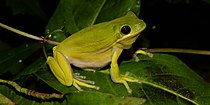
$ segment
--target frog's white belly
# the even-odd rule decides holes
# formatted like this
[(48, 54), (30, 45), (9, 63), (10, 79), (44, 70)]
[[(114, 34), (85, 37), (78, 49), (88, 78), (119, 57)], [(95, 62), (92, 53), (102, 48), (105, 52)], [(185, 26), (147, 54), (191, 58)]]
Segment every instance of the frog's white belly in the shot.
[(85, 69), (96, 69), (101, 68), (105, 66), (110, 63), (111, 59), (111, 56), (110, 58), (100, 62), (90, 62), (92, 61), (88, 62), (90, 61), (85, 61), (72, 58), (70, 58), (68, 59), (70, 63), (71, 64), (77, 67)]
[[(99, 53), (86, 53), (88, 54), (83, 53), (79, 54), (81, 56), (78, 56), (78, 53), (76, 56), (69, 54), (66, 57), (68, 60), (70, 64), (83, 69), (99, 69), (105, 66), (110, 63), (112, 58), (113, 52), (110, 48), (110, 51), (103, 52)], [(65, 53), (64, 55), (66, 55)]]

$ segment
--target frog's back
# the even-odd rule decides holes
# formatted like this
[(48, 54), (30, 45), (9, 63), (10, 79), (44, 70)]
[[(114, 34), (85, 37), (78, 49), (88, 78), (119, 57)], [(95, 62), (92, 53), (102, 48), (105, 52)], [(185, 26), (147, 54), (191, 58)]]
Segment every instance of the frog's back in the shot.
[(121, 32), (121, 28), (123, 25), (127, 25), (132, 26), (130, 27), (134, 29), (133, 31), (141, 29), (138, 27), (137, 29), (136, 26), (140, 26), (138, 24), (142, 23), (142, 20), (138, 19), (134, 13), (130, 12), (128, 12), (127, 15), (124, 16), (113, 20), (108, 22), (105, 22), (90, 26), (86, 28), (85, 28), (78, 32), (72, 35), (66, 39), (58, 45), (58, 49), (60, 50), (64, 50), (68, 52), (79, 52), (77, 53), (83, 52), (85, 53), (96, 52), (102, 49), (104, 49), (111, 46), (119, 39), (124, 36)]
[(95, 52), (99, 50), (103, 49), (112, 45), (117, 39), (118, 38), (114, 36), (112, 32), (113, 32), (113, 29), (111, 28), (106, 28), (108, 27), (112, 27), (111, 24), (107, 24), (107, 22), (106, 22), (99, 24), (95, 25), (85, 28), (78, 32), (74, 34), (73, 34), (62, 42), (57, 46), (58, 49), (63, 51), (65, 52), (72, 53), (70, 52), (81, 53), (81, 52), (86, 53)]

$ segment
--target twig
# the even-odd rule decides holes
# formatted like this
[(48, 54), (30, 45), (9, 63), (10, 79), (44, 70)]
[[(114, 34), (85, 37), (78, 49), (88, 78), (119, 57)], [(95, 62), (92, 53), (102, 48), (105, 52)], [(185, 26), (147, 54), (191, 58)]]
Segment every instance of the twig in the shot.
[(46, 99), (57, 98), (63, 98), (64, 94), (60, 94), (54, 93), (50, 94), (46, 93), (40, 93), (33, 90), (32, 90), (25, 88), (20, 87), (18, 84), (12, 81), (11, 81), (0, 79), (0, 83), (3, 83), (8, 84), (15, 88), (16, 91), (17, 89), (17, 91), (25, 94), (28, 95), (39, 98), (46, 100)]
[(152, 49), (140, 49), (147, 52), (167, 52), (182, 53), (196, 54), (205, 55), (210, 55), (210, 51), (203, 50), (199, 50), (187, 49), (173, 48), (156, 48)]
[(60, 43), (58, 42), (53, 41), (49, 40), (48, 40), (44, 38), (33, 35), (19, 30), (11, 27), (4, 24), (0, 23), (0, 26), (6, 29), (18, 34), (32, 39), (40, 41), (46, 42), (50, 44), (58, 45)]

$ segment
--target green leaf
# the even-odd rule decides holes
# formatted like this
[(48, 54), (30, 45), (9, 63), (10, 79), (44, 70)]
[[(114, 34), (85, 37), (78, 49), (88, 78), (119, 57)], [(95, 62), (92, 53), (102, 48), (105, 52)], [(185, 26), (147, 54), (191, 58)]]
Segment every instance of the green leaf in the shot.
[(10, 70), (13, 70), (13, 72), (15, 67), (17, 69), (18, 66), (16, 66), (22, 64), (22, 63), (24, 60), (25, 59), (28, 57), (37, 50), (38, 50), (39, 47), (37, 46), (40, 46), (40, 43), (36, 43), (34, 44), (24, 44), (20, 46), (9, 50), (4, 52), (0, 53), (0, 60), (1, 58), (0, 65), (0, 74), (2, 74)]
[[(0, 104), (14, 105), (15, 104), (21, 105), (24, 104), (28, 105), (35, 104), (40, 105), (38, 104), (45, 105), (53, 104), (64, 105), (100, 105), (116, 105), (123, 104), (136, 105), (140, 105), (145, 102), (145, 99), (142, 98), (128, 97), (121, 96), (117, 97), (111, 94), (102, 93), (94, 92), (77, 92), (70, 94), (66, 95), (65, 99), (55, 100), (43, 100), (40, 103), (38, 99), (30, 100), (30, 99), (34, 97), (23, 95), (17, 95), (15, 91), (4, 84), (0, 84), (0, 87), (2, 91), (2, 93), (0, 93)], [(98, 97), (96, 100), (95, 97)], [(12, 99), (12, 101), (10, 100), (8, 99)], [(77, 102), (80, 101), (79, 103)], [(73, 100), (75, 101), (72, 101)]]
[[(135, 72), (134, 74), (139, 76), (139, 77), (143, 78), (143, 85), (141, 89), (142, 91), (147, 97), (147, 98), (152, 101), (149, 103), (162, 103), (166, 101), (167, 102), (166, 100), (172, 100), (178, 103), (185, 104), (193, 103), (199, 105), (208, 105), (208, 103), (210, 95), (209, 93), (210, 89), (210, 85), (188, 67), (182, 62), (175, 57), (170, 55), (158, 54), (156, 54), (153, 58), (149, 58), (144, 56), (141, 56), (141, 65), (139, 65), (139, 70), (137, 70), (142, 72)], [(133, 65), (127, 65), (127, 67), (131, 67)], [(140, 75), (143, 74), (145, 75)]]
[(23, 70), (18, 73), (16, 74), (18, 75), (14, 75), (16, 76), (12, 79), (14, 80), (18, 79), (22, 76), (30, 75), (40, 70), (41, 69), (45, 68), (46, 67), (46, 63), (44, 62), (46, 62), (44, 58), (42, 57), (39, 58), (33, 63), (27, 67)]
[(140, 0), (61, 0), (54, 14), (50, 20), (47, 26), (47, 32), (51, 32), (58, 29), (64, 29), (64, 31), (69, 33), (71, 34), (76, 32), (90, 25), (101, 22), (108, 21), (113, 20), (111, 19), (117, 18), (124, 15), (129, 11), (133, 11), (137, 14), (139, 14), (140, 6)]
[[(97, 86), (100, 86), (100, 90), (95, 90), (84, 88), (85, 92), (80, 92), (78, 93), (74, 87), (68, 87), (64, 86), (58, 82), (52, 74), (50, 74), (49, 70), (43, 70), (36, 73), (36, 76), (58, 91), (62, 93), (70, 93), (65, 97), (69, 98), (72, 97), (76, 98), (70, 102), (74, 103), (78, 103), (87, 102), (87, 99), (92, 101), (97, 100), (101, 100), (105, 98), (107, 94), (115, 98), (119, 98), (120, 96), (124, 96), (130, 98), (134, 98), (143, 99), (147, 100), (145, 104), (166, 105), (170, 104), (171, 105), (175, 104), (186, 105), (190, 104), (201, 105), (207, 105), (210, 100), (210, 85), (206, 82), (198, 75), (194, 72), (182, 62), (174, 56), (162, 54), (155, 54), (153, 58), (147, 56), (141, 55), (138, 57), (142, 60), (140, 62), (136, 62), (133, 60), (125, 61), (120, 64), (120, 68), (121, 74), (125, 74), (127, 71), (132, 76), (141, 80), (142, 80), (142, 84), (134, 83), (129, 83), (130, 87), (134, 90), (132, 94), (128, 94), (125, 88), (122, 84), (113, 83), (111, 79), (109, 74), (105, 74), (100, 72), (91, 72), (76, 70), (78, 72), (82, 75), (87, 76), (87, 79), (95, 81)], [(105, 101), (108, 103), (112, 103), (111, 99), (110, 101)], [(91, 99), (88, 99), (85, 97), (91, 97)], [(135, 100), (131, 100), (132, 103)]]
[(3, 105), (7, 105), (5, 104), (10, 105), (14, 105), (16, 103), (12, 102), (13, 101), (9, 99), (0, 93), (0, 104)]
[[(61, 105), (64, 104), (71, 104), (84, 105), (88, 104), (95, 105), (101, 104), (106, 105), (125, 104), (125, 103), (134, 105), (138, 104), (149, 105), (153, 104), (158, 105), (190, 105), (208, 105), (210, 100), (210, 85), (204, 81), (201, 77), (194, 72), (182, 62), (174, 56), (163, 54), (154, 54), (153, 58), (147, 57), (149, 56), (140, 55), (141, 60), (140, 62), (136, 62), (132, 60), (122, 62), (120, 66), (121, 74), (125, 74), (126, 70), (131, 74), (129, 75), (142, 80), (142, 84), (134, 83), (129, 83), (129, 84), (133, 90), (133, 94), (128, 94), (125, 88), (122, 84), (117, 84), (112, 82), (109, 74), (105, 74), (100, 72), (91, 72), (76, 70), (76, 72), (80, 72), (82, 76), (83, 75), (87, 76), (87, 79), (96, 81), (96, 85), (101, 87), (100, 91), (84, 88), (85, 91), (81, 92), (77, 92), (73, 87), (67, 87), (62, 85), (57, 81), (49, 70), (50, 69), (44, 69), (35, 73), (38, 77), (57, 90), (63, 93), (67, 93), (63, 101), (59, 101)], [(1, 92), (5, 97), (12, 99), (15, 103), (22, 104), (26, 104), (38, 103), (34, 100), (30, 101), (28, 96), (20, 96), (16, 94), (13, 90), (4, 85), (0, 84)], [(56, 104), (58, 101), (55, 100), (50, 102), (42, 101), (42, 104), (47, 104), (52, 103)]]
[(71, 94), (67, 95), (67, 99), (69, 103), (67, 104), (76, 105), (142, 105), (146, 100), (142, 98), (130, 97), (120, 96), (116, 96), (112, 94), (97, 92), (81, 92), (79, 93), (78, 92)]

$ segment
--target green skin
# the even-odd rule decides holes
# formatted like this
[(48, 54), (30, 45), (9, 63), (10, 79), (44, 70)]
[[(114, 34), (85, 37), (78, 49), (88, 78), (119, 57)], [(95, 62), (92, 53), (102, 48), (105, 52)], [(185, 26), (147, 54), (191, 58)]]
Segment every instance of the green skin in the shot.
[[(111, 67), (110, 72), (112, 80), (117, 83), (123, 83), (130, 94), (131, 90), (126, 82), (139, 82), (139, 80), (133, 78), (128, 76), (122, 76), (119, 71), (119, 67), (118, 66), (117, 61), (123, 49), (129, 49), (138, 37), (143, 30), (145, 29), (146, 25), (143, 20), (139, 19), (133, 12), (129, 12), (124, 16), (108, 22), (105, 22), (87, 27), (76, 33), (72, 35), (66, 39), (58, 45), (53, 48), (53, 57), (49, 56), (47, 62), (56, 78), (64, 85), (69, 86), (73, 85), (79, 90), (83, 90), (79, 87), (82, 86), (98, 89), (100, 88), (92, 84), (93, 82), (87, 80), (83, 80), (74, 74), (71, 65), (79, 67), (85, 70), (95, 69), (93, 70), (99, 69), (105, 66), (111, 62)], [(131, 29), (125, 32), (122, 29), (123, 26), (127, 26)]]

